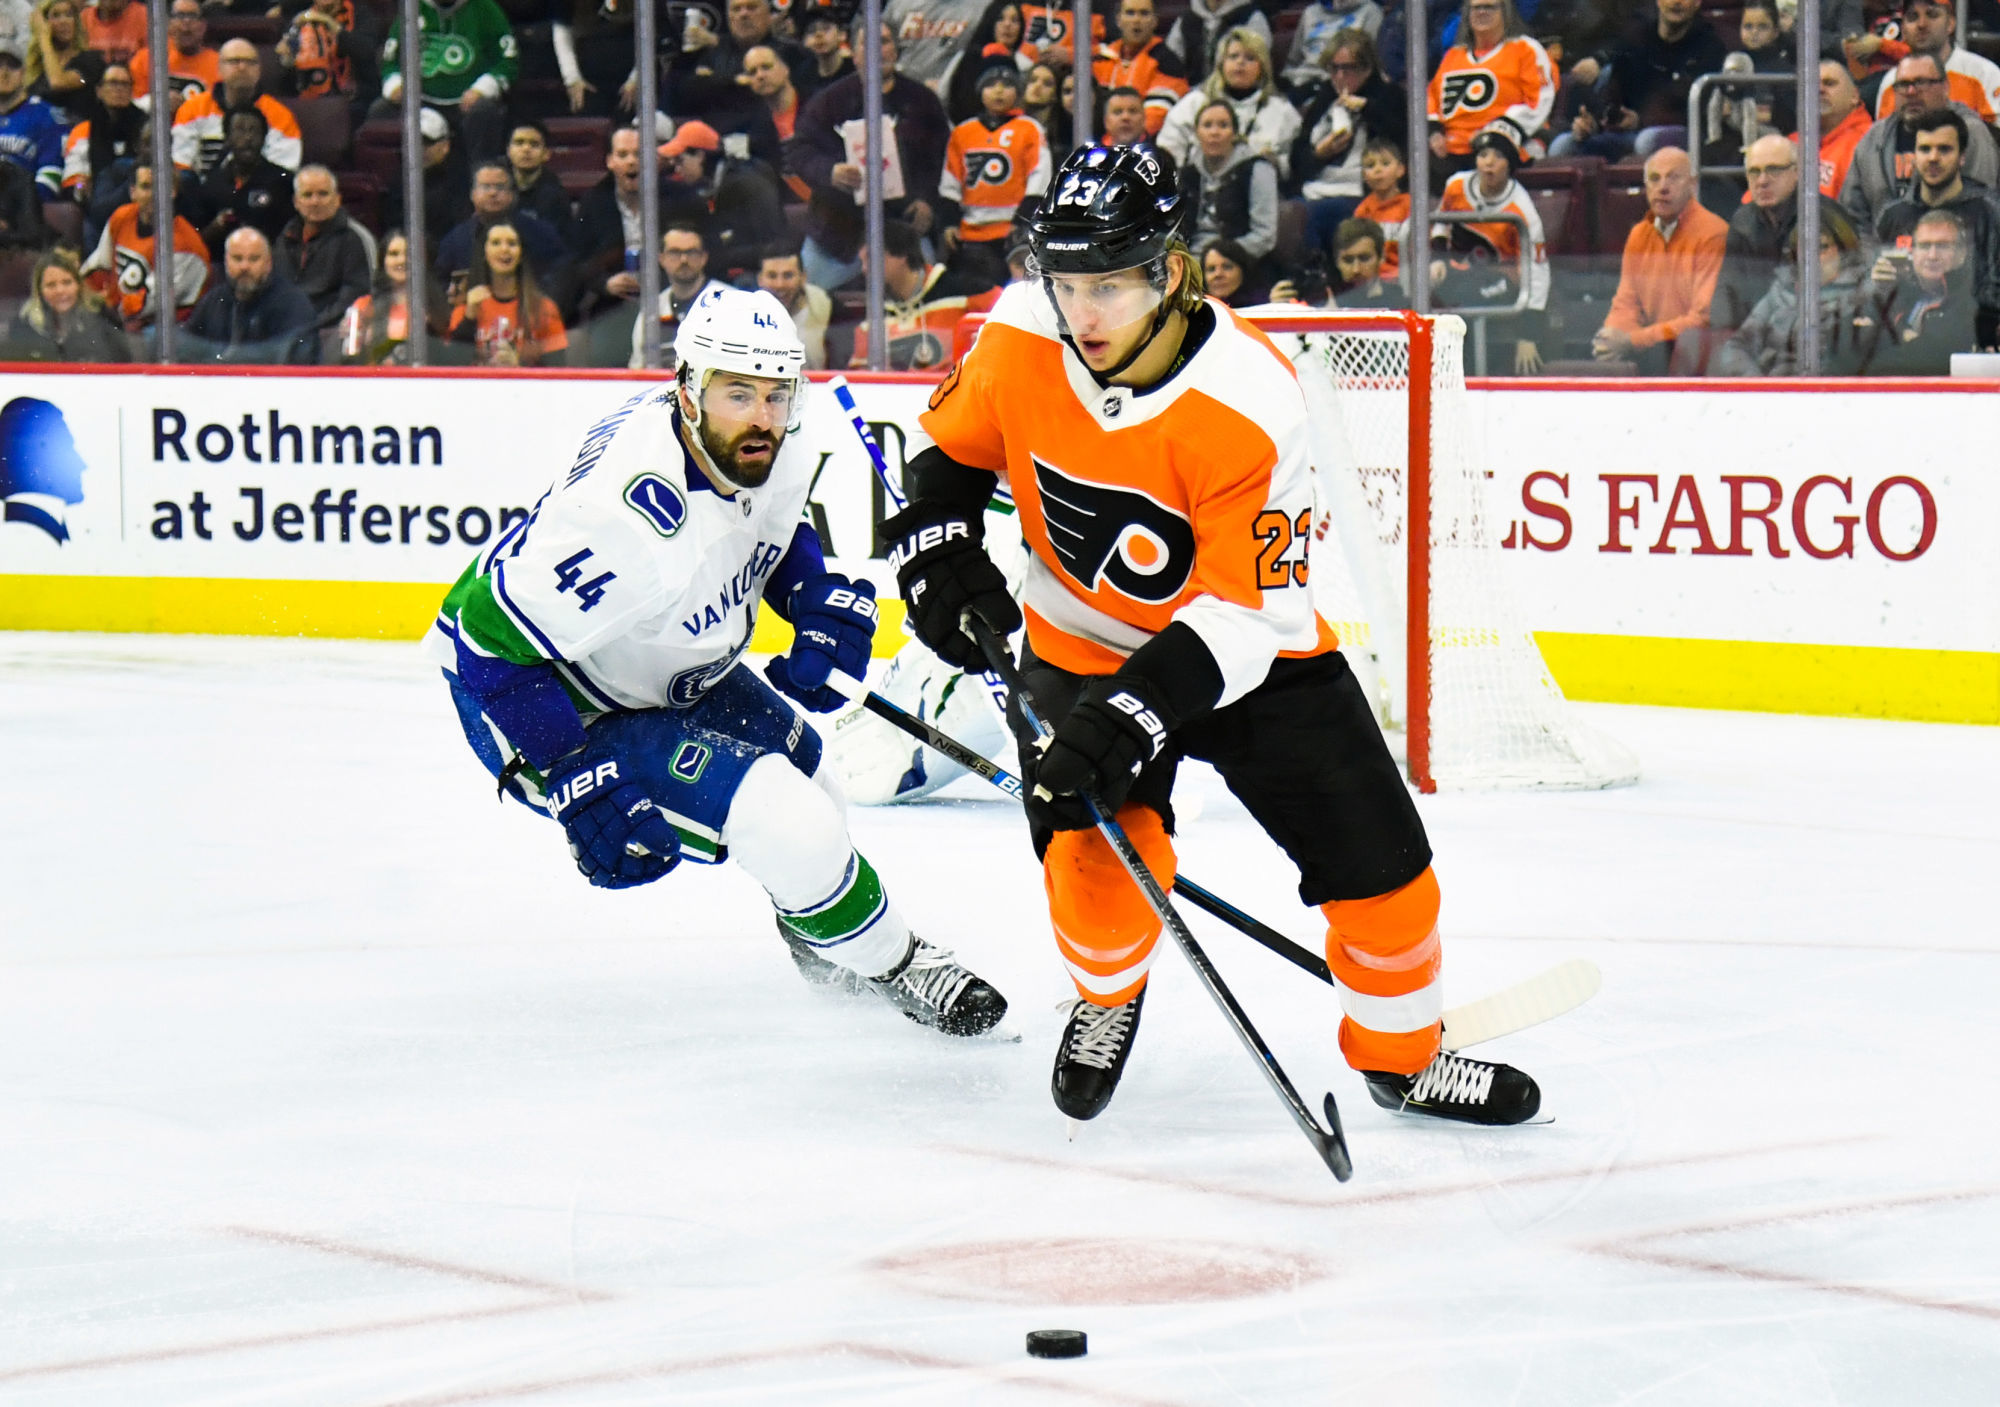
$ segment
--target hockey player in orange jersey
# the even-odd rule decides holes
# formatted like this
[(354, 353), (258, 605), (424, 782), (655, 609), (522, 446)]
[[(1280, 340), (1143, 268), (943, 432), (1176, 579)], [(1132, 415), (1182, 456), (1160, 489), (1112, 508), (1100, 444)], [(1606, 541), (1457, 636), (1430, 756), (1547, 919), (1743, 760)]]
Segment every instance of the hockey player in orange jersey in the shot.
[[(1313, 499), (1304, 401), (1291, 366), (1260, 332), (1202, 292), (1199, 268), (1179, 236), (1182, 205), (1158, 160), (1140, 148), (1087, 146), (1065, 161), (1031, 227), (1032, 278), (1005, 291), (971, 352), (931, 398), (909, 465), (912, 505), (882, 527), (917, 637), (949, 663), (978, 668), (979, 652), (962, 623), (967, 611), (1004, 634), (1026, 623), (1025, 683), (1054, 733), (1044, 752), (1013, 706), (1032, 841), (1041, 860), (1056, 943), (1078, 992), (1056, 1056), (1051, 1093), (1069, 1118), (1094, 1118), (1110, 1100), (1136, 1034), (1161, 924), (1090, 819), (1081, 794), (1094, 793), (1124, 828), (1164, 888), (1174, 877), (1172, 784), (1182, 756), (1208, 761), (1301, 871), (1300, 898), (1323, 913), (1327, 960), (1340, 983), (1339, 1047), (1383, 1106), (1479, 1123), (1519, 1123), (1539, 1106), (1535, 1082), (1514, 1069), (1441, 1052), (1439, 891), (1423, 826), (1364, 696), (1305, 589)], [(983, 508), (1004, 476), (1031, 556), (1019, 608), (983, 546)]]

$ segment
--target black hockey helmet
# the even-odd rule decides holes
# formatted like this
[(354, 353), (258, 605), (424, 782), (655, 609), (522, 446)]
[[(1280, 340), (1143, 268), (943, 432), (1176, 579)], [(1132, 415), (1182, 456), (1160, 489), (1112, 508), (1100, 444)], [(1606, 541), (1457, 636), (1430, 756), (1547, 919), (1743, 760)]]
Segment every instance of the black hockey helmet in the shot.
[(1183, 201), (1157, 156), (1142, 148), (1095, 144), (1075, 150), (1062, 164), (1029, 227), (1032, 253), (1040, 274), (1100, 273), (1156, 264), (1166, 252), (1168, 242), (1180, 233)]

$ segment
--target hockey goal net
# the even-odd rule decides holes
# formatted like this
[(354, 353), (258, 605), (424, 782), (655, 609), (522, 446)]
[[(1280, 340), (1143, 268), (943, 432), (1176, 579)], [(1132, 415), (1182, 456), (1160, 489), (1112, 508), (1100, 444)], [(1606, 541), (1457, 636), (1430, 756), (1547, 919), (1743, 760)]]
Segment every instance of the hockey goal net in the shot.
[(1625, 748), (1585, 724), (1565, 699), (1522, 616), (1487, 499), (1487, 473), (1463, 373), (1465, 324), (1458, 317), (1395, 313), (1271, 312), (1251, 316), (1295, 362), (1307, 401), (1320, 504), (1310, 565), (1315, 604), (1337, 631), (1363, 685), (1372, 690), (1386, 726), (1405, 735), (1409, 776), (1420, 789), (1599, 788), (1636, 781), (1638, 762)]

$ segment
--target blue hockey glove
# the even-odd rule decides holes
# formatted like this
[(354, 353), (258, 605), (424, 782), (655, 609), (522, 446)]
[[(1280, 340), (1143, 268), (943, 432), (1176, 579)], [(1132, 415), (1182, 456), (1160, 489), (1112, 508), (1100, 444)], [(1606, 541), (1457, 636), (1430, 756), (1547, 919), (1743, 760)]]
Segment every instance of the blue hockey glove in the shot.
[(585, 753), (563, 763), (549, 776), (544, 801), (551, 815), (563, 824), (578, 868), (593, 886), (617, 889), (649, 883), (665, 875), (681, 861), (679, 834), (637, 783), (623, 783), (617, 759), (588, 757)]
[(865, 678), (878, 616), (872, 582), (851, 580), (837, 573), (826, 573), (800, 582), (792, 592), (786, 609), (796, 635), (790, 654), (772, 661), (766, 672), (773, 686), (813, 712), (829, 712), (847, 703), (847, 697), (828, 683), (836, 669), (859, 680)]

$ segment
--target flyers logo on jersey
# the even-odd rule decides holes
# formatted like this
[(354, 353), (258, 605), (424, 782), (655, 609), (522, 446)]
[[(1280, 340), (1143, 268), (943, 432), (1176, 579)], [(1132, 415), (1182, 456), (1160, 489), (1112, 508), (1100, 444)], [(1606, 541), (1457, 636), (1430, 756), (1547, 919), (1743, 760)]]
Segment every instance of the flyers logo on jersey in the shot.
[(1006, 152), (992, 149), (967, 151), (965, 158), (967, 188), (984, 184), (998, 187), (1004, 185), (1012, 178), (1014, 167), (1012, 159)]
[(1442, 117), (1448, 119), (1461, 110), (1468, 112), (1477, 112), (1492, 104), (1498, 92), (1498, 83), (1494, 75), (1482, 69), (1468, 69), (1450, 73), (1442, 83), (1440, 104)]
[(1187, 582), (1195, 561), (1195, 537), (1188, 518), (1139, 491), (1086, 482), (1066, 475), (1032, 455), (1041, 510), (1050, 544), (1063, 570), (1089, 591), (1107, 586), (1134, 600), (1154, 604), (1170, 601)]

